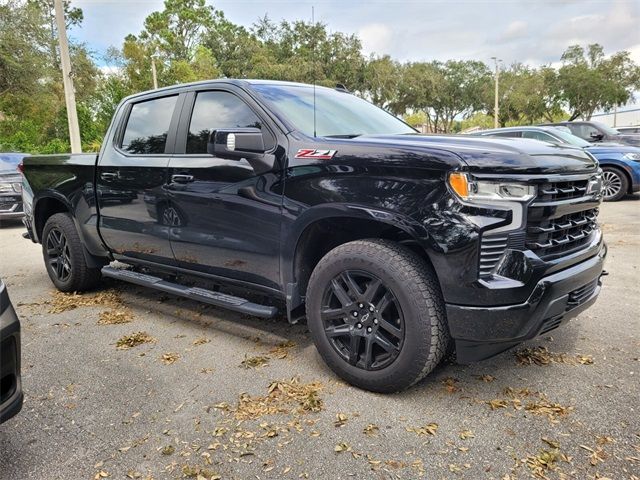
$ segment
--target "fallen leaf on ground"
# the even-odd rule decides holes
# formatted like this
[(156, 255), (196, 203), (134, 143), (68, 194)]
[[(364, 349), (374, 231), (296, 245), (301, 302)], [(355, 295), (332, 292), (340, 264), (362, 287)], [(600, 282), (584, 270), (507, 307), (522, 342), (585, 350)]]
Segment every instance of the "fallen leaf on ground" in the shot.
[(370, 436), (377, 435), (379, 431), (379, 427), (377, 425), (373, 424), (369, 424), (363, 429), (363, 433)]
[(98, 325), (111, 325), (129, 323), (133, 320), (133, 315), (129, 311), (125, 310), (109, 310), (100, 312), (99, 316)]
[(296, 344), (292, 341), (287, 341), (279, 344), (275, 347), (270, 350), (269, 354), (278, 359), (283, 359), (287, 357), (291, 348), (295, 347)]
[(236, 419), (241, 420), (279, 413), (296, 413), (319, 412), (324, 407), (319, 394), (323, 387), (320, 382), (302, 383), (295, 377), (287, 381), (279, 381), (273, 382), (268, 386), (268, 395), (253, 397), (247, 394), (241, 394), (237, 406), (232, 410)]
[(515, 354), (518, 363), (524, 365), (534, 365), (545, 366), (554, 363), (560, 363), (572, 365), (592, 365), (594, 362), (592, 355), (583, 355), (579, 354), (574, 356), (562, 353), (556, 353), (550, 352), (546, 347), (542, 347), (538, 347), (530, 348), (526, 348), (516, 351)]
[(135, 347), (145, 343), (152, 343), (156, 341), (156, 340), (144, 331), (140, 331), (129, 335), (126, 335), (117, 340), (116, 345), (116, 349), (127, 349)]
[(264, 356), (260, 356), (248, 357), (245, 354), (245, 359), (242, 361), (240, 366), (246, 369), (258, 368), (267, 365), (269, 361), (269, 357)]
[(422, 427), (406, 427), (406, 431), (415, 433), (420, 436), (427, 435), (432, 435), (430, 436), (436, 435), (437, 431), (439, 427), (437, 423), (430, 423)]
[(337, 427), (341, 427), (345, 425), (348, 419), (347, 415), (346, 415), (342, 413), (338, 413), (336, 416), (336, 420), (334, 422), (334, 426)]
[(171, 455), (175, 452), (175, 447), (172, 445), (167, 445), (161, 449), (161, 453), (166, 456)]
[(57, 291), (52, 293), (52, 299), (49, 303), (49, 313), (56, 314), (80, 307), (101, 306), (106, 306), (115, 309), (123, 306), (122, 301), (118, 292), (112, 289), (93, 293), (68, 293)]
[(179, 353), (173, 352), (168, 352), (163, 354), (160, 358), (161, 362), (166, 365), (170, 365), (176, 362), (180, 357)]
[(351, 451), (351, 447), (346, 443), (343, 442), (338, 444), (334, 447), (334, 451), (338, 453), (344, 452), (347, 451)]
[(556, 469), (555, 464), (560, 457), (559, 452), (556, 448), (552, 450), (541, 450), (538, 455), (531, 455), (526, 458), (525, 463), (527, 467), (531, 470), (533, 474), (541, 478), (546, 478), (546, 472)]
[(460, 388), (456, 385), (459, 381), (456, 379), (452, 377), (446, 377), (442, 382), (446, 391), (449, 393), (454, 393), (460, 390)]

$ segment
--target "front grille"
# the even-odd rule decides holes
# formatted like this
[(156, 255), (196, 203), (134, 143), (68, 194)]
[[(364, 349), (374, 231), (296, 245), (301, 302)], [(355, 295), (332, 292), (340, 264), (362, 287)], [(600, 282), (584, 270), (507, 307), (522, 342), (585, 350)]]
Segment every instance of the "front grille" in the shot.
[(570, 292), (567, 304), (567, 310), (572, 309), (578, 306), (591, 297), (595, 290), (598, 284), (598, 279), (597, 279), (581, 287)]
[(529, 220), (527, 227), (526, 246), (542, 258), (561, 253), (568, 253), (588, 244), (591, 238), (591, 234), (597, 229), (597, 222), (598, 208), (591, 209), (569, 214), (553, 219)]
[(544, 183), (538, 186), (538, 195), (527, 211), (527, 220), (525, 246), (543, 259), (550, 259), (578, 251), (589, 244), (598, 228), (597, 220), (598, 212), (598, 202), (593, 196), (587, 195), (587, 189), (590, 178), (584, 178)]
[(562, 181), (541, 184), (538, 188), (538, 195), (537, 200), (542, 202), (564, 200), (581, 197), (586, 194), (589, 179), (578, 179), (580, 180)]

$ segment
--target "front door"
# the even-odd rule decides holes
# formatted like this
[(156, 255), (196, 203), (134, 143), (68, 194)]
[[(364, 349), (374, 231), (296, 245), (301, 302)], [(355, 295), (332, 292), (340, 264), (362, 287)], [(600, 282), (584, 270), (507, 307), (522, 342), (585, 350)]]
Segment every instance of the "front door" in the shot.
[(99, 229), (103, 240), (116, 255), (163, 263), (175, 263), (169, 240), (171, 217), (166, 188), (169, 158), (168, 152), (172, 150), (175, 139), (175, 128), (179, 115), (180, 95), (172, 95), (143, 101), (130, 105), (122, 115), (126, 118), (123, 132), (116, 136), (113, 148), (105, 148), (97, 166), (96, 195), (99, 208)]
[(241, 93), (222, 90), (191, 92), (185, 101), (176, 144), (176, 154), (170, 159), (168, 188), (170, 203), (175, 211), (175, 222), (170, 229), (171, 246), (178, 266), (219, 277), (229, 278), (256, 285), (279, 288), (279, 250), (281, 209), (280, 178), (281, 173), (277, 167), (273, 172), (257, 173), (246, 159), (234, 160), (222, 159), (207, 153), (208, 138), (212, 131), (225, 128), (254, 127), (262, 130), (267, 148), (275, 149), (276, 137), (251, 105), (241, 97)]

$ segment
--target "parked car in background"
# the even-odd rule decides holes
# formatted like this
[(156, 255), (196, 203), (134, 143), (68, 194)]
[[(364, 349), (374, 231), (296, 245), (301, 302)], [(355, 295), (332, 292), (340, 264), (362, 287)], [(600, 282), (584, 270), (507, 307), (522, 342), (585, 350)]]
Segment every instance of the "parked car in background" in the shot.
[(23, 397), (20, 370), (20, 352), (21, 348), (20, 337), (20, 325), (19, 320), (10, 301), (5, 284), (0, 278), (0, 423), (7, 421), (18, 413), (22, 409)]
[(565, 127), (533, 126), (524, 126), (487, 130), (475, 133), (475, 135), (498, 137), (525, 138), (543, 141), (559, 145), (570, 145), (581, 148), (593, 155), (598, 160), (603, 172), (603, 195), (605, 201), (615, 201), (621, 199), (624, 195), (640, 191), (640, 148), (613, 143), (590, 143), (565, 131)]
[(22, 178), (17, 169), (18, 165), (26, 155), (22, 153), (0, 153), (0, 222), (5, 219), (20, 218), (24, 215), (21, 195), (22, 187)]
[(628, 126), (626, 127), (616, 127), (616, 128), (620, 133), (625, 134), (640, 134), (640, 126)]
[(640, 146), (640, 134), (628, 133), (624, 133), (614, 128), (605, 125), (599, 122), (589, 121), (565, 121), (567, 122), (549, 123), (540, 126), (563, 126), (569, 128), (572, 134), (585, 140), (592, 143), (601, 142), (613, 142), (635, 146)]

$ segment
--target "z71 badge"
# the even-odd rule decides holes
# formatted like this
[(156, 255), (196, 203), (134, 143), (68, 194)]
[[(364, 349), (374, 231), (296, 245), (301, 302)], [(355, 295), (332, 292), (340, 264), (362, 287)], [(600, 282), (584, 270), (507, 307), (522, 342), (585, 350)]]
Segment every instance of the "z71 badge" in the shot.
[(305, 159), (326, 160), (330, 160), (334, 157), (338, 150), (307, 149), (299, 149), (294, 157), (297, 159)]

